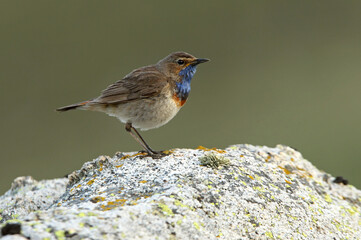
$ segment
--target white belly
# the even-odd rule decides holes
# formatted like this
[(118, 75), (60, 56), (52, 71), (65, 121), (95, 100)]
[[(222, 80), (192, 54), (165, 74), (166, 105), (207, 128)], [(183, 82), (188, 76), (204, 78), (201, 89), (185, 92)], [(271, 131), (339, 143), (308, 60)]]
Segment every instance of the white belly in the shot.
[(172, 97), (166, 97), (163, 95), (155, 98), (149, 99), (139, 100), (127, 103), (121, 104), (117, 106), (109, 106), (104, 112), (111, 116), (117, 117), (121, 121), (125, 123), (131, 122), (134, 128), (139, 128), (142, 130), (146, 130), (160, 127), (168, 122), (176, 115), (180, 108), (173, 99)]

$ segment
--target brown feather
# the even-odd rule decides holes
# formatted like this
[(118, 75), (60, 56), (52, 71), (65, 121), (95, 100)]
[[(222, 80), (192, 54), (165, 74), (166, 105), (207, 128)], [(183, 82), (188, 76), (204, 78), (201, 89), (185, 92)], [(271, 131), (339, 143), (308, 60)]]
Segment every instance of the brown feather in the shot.
[(105, 89), (100, 96), (92, 101), (92, 103), (105, 104), (109, 104), (124, 103), (137, 100), (148, 98), (159, 95), (165, 87), (169, 85), (170, 78), (166, 76), (157, 69), (155, 65), (140, 68), (133, 71), (127, 75), (122, 79), (112, 84)]

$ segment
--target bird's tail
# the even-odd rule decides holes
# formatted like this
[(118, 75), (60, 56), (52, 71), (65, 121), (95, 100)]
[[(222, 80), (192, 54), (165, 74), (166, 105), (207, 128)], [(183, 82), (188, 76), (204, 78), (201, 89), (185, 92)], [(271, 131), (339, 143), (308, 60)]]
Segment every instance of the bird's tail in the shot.
[(91, 100), (87, 100), (89, 101), (86, 101), (70, 105), (58, 108), (58, 109), (55, 110), (58, 111), (63, 112), (66, 111), (76, 109), (78, 108), (86, 105), (90, 102), (91, 102)]

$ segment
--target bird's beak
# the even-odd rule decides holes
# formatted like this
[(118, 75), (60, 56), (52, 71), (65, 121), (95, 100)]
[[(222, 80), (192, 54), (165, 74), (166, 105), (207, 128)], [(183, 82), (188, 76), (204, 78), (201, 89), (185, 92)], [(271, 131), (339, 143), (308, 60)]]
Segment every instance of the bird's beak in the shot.
[(204, 63), (210, 61), (209, 59), (203, 58), (199, 58), (195, 60), (192, 62), (193, 67), (194, 66), (197, 65), (201, 63)]

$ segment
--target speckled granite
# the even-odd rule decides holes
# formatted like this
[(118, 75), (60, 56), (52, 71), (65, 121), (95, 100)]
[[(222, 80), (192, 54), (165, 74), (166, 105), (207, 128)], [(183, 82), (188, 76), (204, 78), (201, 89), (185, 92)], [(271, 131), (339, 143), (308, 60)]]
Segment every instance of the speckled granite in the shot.
[[(40, 184), (33, 180), (26, 184), (15, 186), (0, 198), (0, 204), (3, 226), (8, 222), (19, 222), (22, 228), (21, 234), (32, 239), (197, 239), (356, 239), (361, 236), (361, 192), (352, 186), (332, 183), (333, 177), (317, 169), (292, 148), (280, 145), (274, 148), (246, 145), (235, 145), (224, 150), (200, 148), (195, 150), (191, 149), (176, 149), (168, 156), (156, 160), (136, 153), (118, 153), (113, 158), (102, 156), (90, 162), (85, 163), (81, 169), (69, 175), (69, 180), (61, 179), (42, 181), (43, 188), (35, 189), (31, 187)], [(43, 205), (39, 204), (39, 198), (49, 197)], [(27, 200), (16, 203), (13, 199), (25, 198)], [(57, 192), (48, 197), (49, 191)], [(48, 192), (41, 194), (41, 189)], [(20, 236), (11, 239), (21, 239)], [(68, 185), (64, 188), (65, 180)]]
[(66, 189), (66, 186), (68, 182), (67, 178), (49, 180), (35, 181), (32, 177), (28, 176), (19, 177), (14, 180), (12, 184), (11, 189), (6, 192), (3, 196), (0, 196), (0, 223), (12, 219), (19, 219), (25, 216), (34, 211), (47, 209), (51, 205), (63, 195)]

